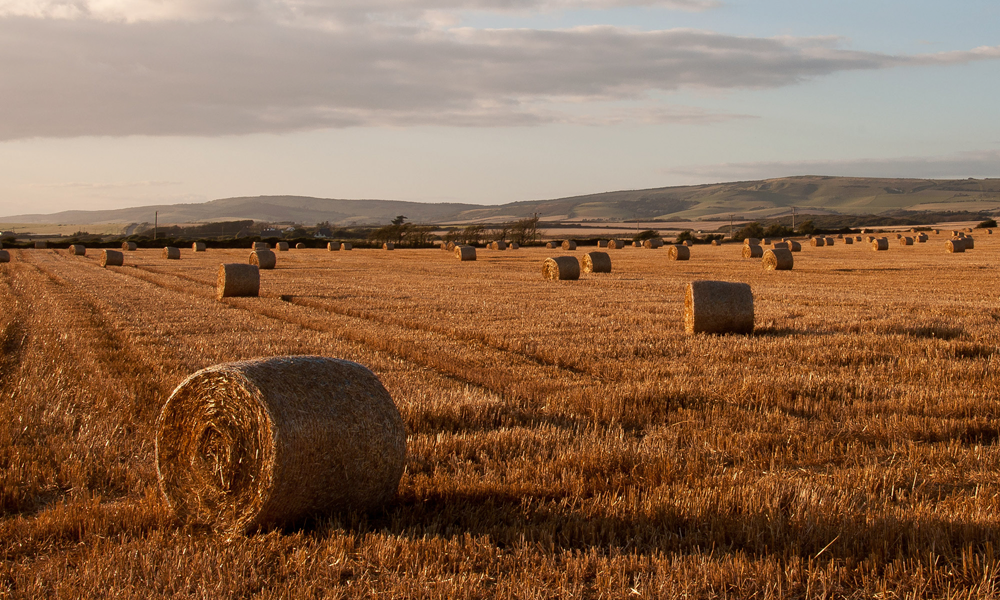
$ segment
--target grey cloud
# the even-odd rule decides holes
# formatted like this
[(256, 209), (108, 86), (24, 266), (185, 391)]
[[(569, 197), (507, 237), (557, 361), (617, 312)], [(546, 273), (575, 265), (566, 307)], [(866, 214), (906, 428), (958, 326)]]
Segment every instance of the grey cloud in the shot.
[(713, 180), (720, 181), (751, 180), (800, 175), (958, 179), (970, 177), (983, 178), (1000, 176), (1000, 150), (982, 150), (956, 153), (952, 155), (931, 157), (908, 157), (848, 160), (783, 161), (684, 166), (663, 169), (664, 173), (691, 177), (699, 181)]
[[(774, 88), (841, 71), (969, 61), (996, 58), (997, 48), (934, 55), (900, 56), (841, 50), (830, 40), (748, 38), (685, 30), (640, 32), (605, 26), (556, 31), (526, 30), (436, 30), (368, 25), (336, 30), (278, 25), (268, 20), (114, 23), (86, 19), (64, 20), (8, 17), (0, 21), (0, 139), (97, 135), (217, 135), (296, 131), (331, 127), (441, 125), (468, 126), (515, 126), (634, 117), (640, 122), (703, 122), (740, 117), (658, 106), (649, 99), (649, 93), (689, 87), (728, 88)], [(554, 108), (567, 101), (585, 106), (609, 102), (633, 104), (613, 115), (601, 114), (601, 105), (581, 116)]]

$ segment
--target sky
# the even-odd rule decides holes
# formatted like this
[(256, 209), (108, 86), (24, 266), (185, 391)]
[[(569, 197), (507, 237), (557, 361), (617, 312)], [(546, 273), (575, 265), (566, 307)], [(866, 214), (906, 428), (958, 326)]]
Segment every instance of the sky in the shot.
[(933, 178), (1000, 177), (1000, 1), (864, 0), (0, 0), (0, 216), (194, 202), (237, 196), (284, 195), (492, 204), (622, 190), (809, 174)]

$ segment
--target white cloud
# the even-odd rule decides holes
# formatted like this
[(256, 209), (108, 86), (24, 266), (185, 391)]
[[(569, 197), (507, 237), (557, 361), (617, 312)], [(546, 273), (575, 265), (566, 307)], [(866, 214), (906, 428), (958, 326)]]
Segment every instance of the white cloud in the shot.
[(788, 161), (735, 163), (708, 165), (677, 166), (663, 169), (664, 173), (690, 177), (698, 181), (721, 181), (752, 180), (801, 175), (959, 179), (970, 177), (982, 178), (1000, 177), (1000, 150), (983, 150), (962, 152), (944, 156), (883, 158), (873, 159)]

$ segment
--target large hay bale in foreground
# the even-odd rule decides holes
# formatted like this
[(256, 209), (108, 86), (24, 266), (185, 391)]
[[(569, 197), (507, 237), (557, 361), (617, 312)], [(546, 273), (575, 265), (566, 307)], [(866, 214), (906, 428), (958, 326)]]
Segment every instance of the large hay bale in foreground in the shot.
[(908, 236), (904, 236), (899, 238), (900, 245), (907, 246), (912, 246), (914, 242), (913, 238)]
[(69, 246), (69, 250), (73, 255), (80, 256), (86, 256), (86, 250), (85, 246), (78, 244), (73, 244)]
[(542, 271), (543, 278), (553, 280), (575, 280), (579, 279), (580, 271), (580, 264), (576, 257), (570, 256), (561, 256), (547, 259), (543, 262)]
[(10, 261), (10, 255), (8, 251), (6, 250), (0, 250), (0, 263), (9, 263)]
[(781, 248), (774, 248), (766, 251), (762, 258), (762, 264), (765, 270), (792, 270), (794, 262), (793, 255), (789, 249)]
[(278, 242), (276, 245), (276, 249), (281, 252), (287, 251), (289, 250), (289, 246), (287, 242), (281, 241), (283, 242)]
[(599, 252), (595, 251), (586, 253), (583, 257), (582, 264), (583, 273), (610, 273), (612, 269), (610, 256), (605, 252)]
[(965, 249), (968, 250), (974, 249), (974, 241), (973, 237), (970, 235), (963, 238), (962, 238), (965, 244)]
[(113, 266), (122, 266), (124, 256), (122, 252), (108, 249), (104, 249), (101, 255), (100, 264), (102, 267)]
[(47, 247), (47, 242), (43, 241), (38, 241), (34, 242), (34, 248), (37, 249), (46, 249)]
[(965, 252), (966, 247), (964, 239), (958, 238), (946, 241), (946, 248), (949, 253), (961, 253)]
[(815, 237), (810, 240), (810, 245), (814, 247), (821, 247), (826, 245), (825, 238), (819, 237)]
[(717, 281), (702, 281), (692, 281), (687, 286), (685, 300), (685, 331), (690, 334), (695, 333), (732, 333), (747, 334), (752, 333), (754, 326), (754, 316), (753, 295), (749, 284)]
[(175, 247), (164, 247), (162, 251), (162, 258), (170, 260), (180, 260), (180, 252), (179, 248)]
[(218, 300), (227, 297), (243, 297), (248, 296), (255, 297), (259, 295), (260, 281), (259, 266), (250, 264), (229, 263), (220, 265), (217, 275), (217, 283), (216, 296)]
[(404, 423), (390, 395), (371, 371), (354, 362), (316, 356), (289, 356), (221, 364), (196, 372), (181, 383), (167, 400), (157, 421), (156, 460), (160, 488), (174, 514), (187, 523), (206, 524), (225, 532), (248, 532), (267, 527), (296, 524), (306, 518), (342, 511), (369, 510), (383, 506), (395, 497), (406, 459), (406, 433)]
[(889, 245), (888, 238), (882, 237), (872, 241), (872, 249), (876, 251), (883, 251), (889, 249)]
[(563, 250), (570, 250), (568, 251), (576, 250), (577, 246), (577, 242), (570, 240), (563, 241), (561, 246)]
[(123, 242), (120, 248), (124, 251), (137, 251), (137, 243), (129, 241), (130, 242)]
[(274, 252), (270, 250), (258, 250), (250, 253), (248, 263), (252, 265), (256, 265), (259, 269), (274, 269), (276, 264), (276, 256)]
[(295, 248), (296, 250), (306, 249), (306, 245), (305, 244), (300, 242), (301, 243), (296, 243)]
[(742, 250), (742, 254), (743, 258), (761, 258), (763, 255), (763, 248), (758, 245), (745, 245)]
[(690, 248), (682, 245), (671, 245), (668, 250), (668, 260), (676, 260), (685, 261), (690, 259)]
[(203, 242), (196, 242), (192, 243), (192, 250), (195, 252), (205, 252), (206, 250), (206, 244)]
[(455, 257), (461, 261), (476, 261), (476, 251), (475, 247), (466, 245), (461, 245), (459, 246), (455, 246), (454, 251)]
[(387, 242), (385, 243), (384, 243), (382, 248), (385, 250), (394, 250), (395, 244), (392, 242)]

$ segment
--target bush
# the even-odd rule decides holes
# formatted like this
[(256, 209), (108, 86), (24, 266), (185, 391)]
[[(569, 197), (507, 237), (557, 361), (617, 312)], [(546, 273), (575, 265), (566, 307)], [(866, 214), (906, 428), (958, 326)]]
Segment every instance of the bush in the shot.
[(994, 219), (987, 219), (978, 224), (975, 228), (980, 228), (984, 229), (989, 228), (997, 228), (997, 221)]

